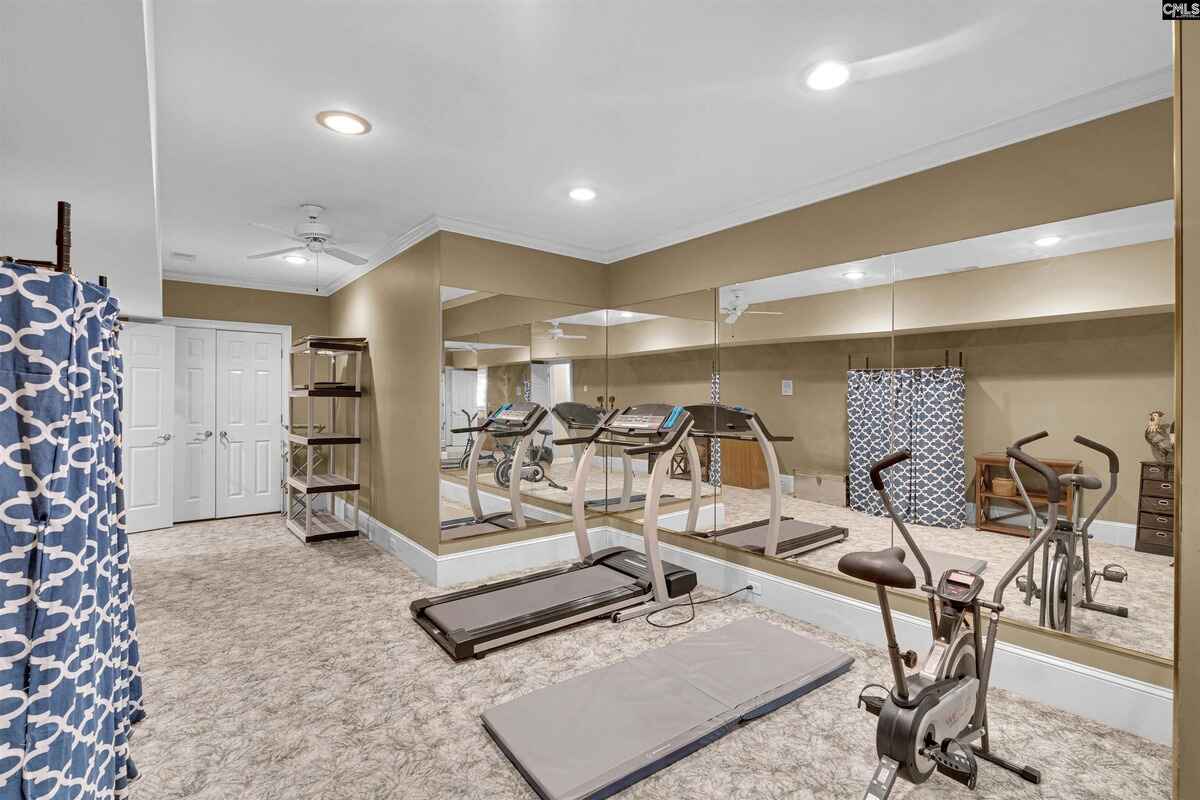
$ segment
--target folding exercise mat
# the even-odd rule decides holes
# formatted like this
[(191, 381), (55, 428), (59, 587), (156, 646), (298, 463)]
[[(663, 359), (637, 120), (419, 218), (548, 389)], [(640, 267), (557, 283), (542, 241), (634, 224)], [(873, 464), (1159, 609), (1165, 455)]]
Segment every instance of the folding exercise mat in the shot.
[(745, 722), (768, 713), (812, 691), (848, 671), (854, 659), (827, 646), (758, 619), (745, 619), (662, 647), (491, 708), (482, 714), (483, 724), (503, 752), (543, 800), (578, 800), (608, 797), (718, 739)]

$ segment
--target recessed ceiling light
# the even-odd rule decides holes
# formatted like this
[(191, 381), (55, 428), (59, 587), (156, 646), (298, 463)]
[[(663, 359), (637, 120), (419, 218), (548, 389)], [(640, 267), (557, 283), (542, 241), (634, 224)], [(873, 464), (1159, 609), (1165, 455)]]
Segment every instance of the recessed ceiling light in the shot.
[(1049, 236), (1044, 236), (1035, 240), (1034, 244), (1039, 247), (1051, 247), (1058, 244), (1062, 239), (1062, 237), (1057, 235), (1047, 235)]
[(843, 273), (842, 276), (847, 279), (855, 281), (860, 280), (866, 277), (866, 272), (859, 270), (854, 270)]
[(316, 115), (316, 119), (319, 124), (337, 133), (345, 135), (360, 135), (368, 133), (372, 127), (368, 120), (361, 116), (347, 111), (322, 111)]
[(570, 190), (569, 197), (573, 200), (579, 202), (589, 202), (595, 199), (597, 194), (593, 189), (586, 187), (577, 187)]
[(806, 82), (809, 88), (818, 91), (828, 91), (836, 88), (846, 83), (850, 74), (849, 68), (845, 64), (835, 61), (825, 61), (818, 64), (810, 70), (806, 77)]
[(296, 265), (307, 263), (308, 259), (303, 256), (295, 254), (291, 254), (284, 257), (285, 262)]
[(621, 311), (619, 315), (623, 318), (633, 318), (633, 312), (629, 311)]

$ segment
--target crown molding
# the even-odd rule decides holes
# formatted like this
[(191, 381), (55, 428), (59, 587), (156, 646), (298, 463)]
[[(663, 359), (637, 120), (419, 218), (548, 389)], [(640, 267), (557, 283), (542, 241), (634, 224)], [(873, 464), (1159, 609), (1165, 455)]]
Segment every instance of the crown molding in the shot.
[(1172, 96), (1173, 68), (1167, 67), (1032, 112), (939, 142), (869, 166), (814, 183), (793, 193), (740, 208), (722, 216), (666, 234), (604, 251), (599, 261), (609, 264), (852, 192), (1090, 121)]
[(541, 251), (592, 262), (607, 263), (605, 250), (574, 245), (557, 241), (519, 233), (501, 228), (456, 217), (439, 215), (435, 217), (441, 231), (450, 232)]
[(315, 291), (311, 286), (305, 287), (297, 285), (282, 285), (274, 283), (236, 279), (225, 276), (209, 274), (182, 272), (164, 269), (161, 276), (164, 281), (171, 281), (224, 286), (268, 291), (325, 296), (326, 290)]

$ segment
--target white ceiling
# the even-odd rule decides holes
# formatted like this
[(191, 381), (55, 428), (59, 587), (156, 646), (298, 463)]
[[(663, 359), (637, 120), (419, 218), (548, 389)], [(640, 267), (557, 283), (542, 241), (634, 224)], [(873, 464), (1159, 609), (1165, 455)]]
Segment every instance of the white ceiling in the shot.
[(123, 314), (135, 317), (160, 317), (162, 312), (153, 137), (152, 47), (147, 44), (148, 29), (140, 0), (94, 3), (0, 1), (0, 203), (0, 254), (35, 260), (55, 259), (56, 201), (72, 203), (72, 270), (90, 281), (104, 274), (121, 302)]
[(639, 312), (597, 309), (595, 310), (562, 317), (549, 321), (565, 324), (608, 327), (661, 318), (661, 315), (648, 314)]
[[(195, 261), (164, 260), (169, 277), (301, 291), (331, 290), (358, 274), (338, 261), (322, 259), (321, 274), (277, 260), (247, 262), (243, 256), (286, 244), (249, 221), (291, 228), (300, 202), (320, 202), (343, 246), (378, 263), (435, 229), (454, 230), (607, 262), (1170, 95), (1171, 31), (1145, 3), (959, 2), (861, 0), (837, 4), (656, 0), (460, 2), (156, 0), (153, 21), (162, 252), (194, 253)], [(11, 14), (53, 16), (58, 5), (5, 0), (5, 48), (18, 47), (16, 76), (28, 100), (48, 97), (38, 80), (65, 51), (80, 54), (68, 67), (81, 96), (71, 100), (98, 148), (123, 130), (143, 154), (135, 170), (116, 157), (106, 177), (73, 164), (87, 146), (62, 140), (48, 105), (32, 106), (19, 163), (32, 176), (57, 176), (75, 198), (102, 194), (106, 211), (78, 215), (111, 224), (105, 247), (117, 253), (125, 210), (146, 201), (124, 178), (146, 169), (147, 112), (120, 99), (146, 85), (122, 65), (137, 63), (136, 24), (123, 24), (120, 37), (105, 37), (122, 14), (72, 11), (73, 22), (96, 39), (71, 44), (45, 25), (26, 36), (8, 23)], [(856, 79), (830, 94), (815, 94), (801, 84), (805, 67), (827, 56), (849, 61)], [(330, 108), (357, 111), (375, 125), (367, 137), (340, 137), (316, 126), (314, 113)], [(0, 229), (15, 250), (24, 225), (7, 200)], [(592, 185), (600, 197), (587, 207), (565, 199), (575, 184)], [(5, 134), (27, 106), (13, 113), (6, 93)], [(137, 0), (120, 0), (116, 7), (141, 10)]]
[(465, 289), (447, 286), (441, 286), (441, 302), (443, 303), (475, 293), (475, 290), (469, 289)]
[[(721, 304), (726, 307), (736, 290), (747, 303), (760, 303), (887, 284), (892, 282), (972, 269), (993, 267), (1167, 239), (1173, 236), (1173, 200), (1140, 206), (892, 254), (861, 261), (828, 266), (722, 287)], [(1038, 247), (1034, 241), (1053, 234), (1062, 240), (1051, 247)], [(845, 275), (854, 272), (864, 273), (862, 279), (850, 280)]]

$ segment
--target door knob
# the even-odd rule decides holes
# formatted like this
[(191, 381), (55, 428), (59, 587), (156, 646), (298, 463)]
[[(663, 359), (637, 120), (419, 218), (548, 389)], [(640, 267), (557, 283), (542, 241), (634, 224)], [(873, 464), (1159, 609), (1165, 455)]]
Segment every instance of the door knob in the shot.
[(193, 440), (195, 442), (202, 442), (206, 441), (213, 436), (213, 431), (207, 430), (200, 434), (196, 435)]
[(155, 442), (159, 444), (164, 444), (170, 441), (173, 437), (171, 433), (165, 433), (157, 436)]
[(230, 441), (226, 431), (220, 431), (219, 437), (224, 443), (228, 444)]

